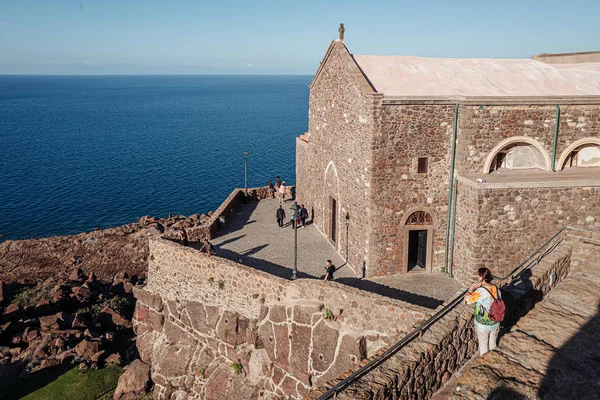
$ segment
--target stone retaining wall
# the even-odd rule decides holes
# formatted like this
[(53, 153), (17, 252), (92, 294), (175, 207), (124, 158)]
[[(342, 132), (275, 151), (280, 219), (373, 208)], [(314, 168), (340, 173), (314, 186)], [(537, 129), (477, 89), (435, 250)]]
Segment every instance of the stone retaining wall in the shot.
[[(337, 395), (337, 399), (428, 399), (477, 351), (477, 342), (472, 319), (473, 307), (460, 304), (436, 322), (419, 338), (415, 339), (385, 361), (373, 371), (363, 376)], [(510, 325), (514, 319), (526, 313), (541, 296), (546, 293), (568, 274), (571, 260), (571, 244), (566, 240), (561, 243), (532, 270), (531, 276), (503, 289), (503, 294), (513, 318), (509, 317), (503, 325)], [(349, 375), (351, 371), (347, 371), (339, 377), (314, 390), (303, 399), (315, 400), (329, 388)], [(384, 352), (385, 348), (377, 353)]]
[[(138, 335), (137, 344), (142, 360), (151, 364), (153, 377), (160, 398), (166, 398), (169, 391), (204, 398), (255, 398), (256, 392), (265, 396), (288, 396), (299, 398), (307, 393), (311, 388), (335, 377), (408, 331), (416, 323), (424, 320), (430, 311), (422, 307), (391, 299), (336, 283), (323, 284), (320, 280), (304, 279), (290, 281), (214, 256), (209, 257), (192, 248), (184, 247), (165, 240), (151, 239), (148, 278), (148, 285), (142, 290), (136, 290), (137, 304), (134, 326)], [(210, 397), (225, 378), (232, 379), (228, 387), (247, 388), (238, 394), (220, 393), (221, 397)], [(233, 375), (231, 365), (239, 361), (245, 373), (240, 376)]]
[(460, 180), (458, 190), (458, 194), (453, 273), (461, 281), (465, 283), (473, 279), (479, 267), (488, 267), (495, 276), (503, 276), (525, 259), (549, 238), (564, 226), (568, 225), (588, 229), (600, 229), (600, 187), (566, 187), (562, 186), (526, 188), (521, 187), (493, 188), (486, 188), (486, 184), (481, 185), (471, 184), (469, 180)]

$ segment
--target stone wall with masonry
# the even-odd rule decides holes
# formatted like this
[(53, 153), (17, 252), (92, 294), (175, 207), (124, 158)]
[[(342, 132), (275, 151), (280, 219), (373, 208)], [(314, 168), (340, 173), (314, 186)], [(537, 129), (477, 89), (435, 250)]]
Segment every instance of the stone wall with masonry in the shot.
[[(397, 399), (428, 399), (452, 377), (472, 356), (477, 350), (477, 341), (473, 325), (473, 307), (461, 303), (429, 327), (422, 336), (416, 338), (390, 357), (371, 372), (363, 375), (343, 391), (339, 392), (336, 399), (353, 400)], [(503, 288), (503, 297), (507, 303), (507, 317), (505, 326), (510, 326), (519, 317), (525, 314), (549, 291), (566, 277), (570, 271), (573, 240), (566, 234), (565, 239), (555, 247), (549, 246), (550, 253), (543, 258), (528, 277)], [(315, 400), (331, 387), (349, 375), (349, 371), (341, 376), (313, 390), (304, 400)], [(387, 348), (383, 348), (377, 354), (384, 352)]]
[(466, 283), (474, 277), (478, 268), (487, 266), (495, 276), (503, 276), (509, 272), (553, 235), (566, 225), (591, 230), (600, 230), (600, 186), (564, 187), (565, 183), (554, 185), (544, 184), (548, 187), (516, 187), (494, 188), (492, 184), (477, 184), (467, 180), (459, 181), (453, 269), (454, 276)]
[[(313, 387), (334, 378), (410, 330), (414, 324), (425, 319), (431, 310), (335, 283), (323, 284), (320, 280), (301, 279), (290, 281), (214, 256), (209, 257), (193, 249), (160, 239), (150, 239), (148, 286), (135, 292), (138, 301), (134, 321), (141, 359), (151, 365), (153, 378), (159, 398), (167, 398), (171, 394), (202, 398), (253, 399), (260, 395), (267, 399), (282, 396), (301, 398)], [(233, 363), (239, 363), (238, 374), (234, 372)]]

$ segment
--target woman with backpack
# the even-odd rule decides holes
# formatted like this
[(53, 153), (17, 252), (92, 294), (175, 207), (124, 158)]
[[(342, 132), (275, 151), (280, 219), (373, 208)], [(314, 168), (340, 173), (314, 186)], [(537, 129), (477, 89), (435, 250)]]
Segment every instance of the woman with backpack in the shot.
[(499, 290), (496, 286), (491, 284), (493, 277), (491, 271), (486, 268), (480, 268), (477, 273), (478, 279), (475, 283), (471, 285), (465, 296), (465, 302), (468, 304), (475, 304), (475, 326), (478, 337), (480, 356), (496, 348), (496, 343), (501, 321), (504, 317), (505, 308)]

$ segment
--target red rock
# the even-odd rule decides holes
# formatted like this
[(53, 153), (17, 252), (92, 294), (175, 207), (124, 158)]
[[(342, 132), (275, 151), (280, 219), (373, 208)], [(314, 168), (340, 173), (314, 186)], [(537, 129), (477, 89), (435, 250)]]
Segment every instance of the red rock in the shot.
[(0, 279), (0, 303), (4, 302), (6, 300), (7, 302), (9, 298), (11, 294), (11, 292), (9, 286), (2, 281)]
[(104, 355), (106, 351), (105, 350), (101, 350), (93, 354), (90, 358), (91, 361), (94, 362), (98, 362)]
[(68, 280), (71, 281), (83, 281), (84, 279), (84, 273), (82, 269), (80, 268), (75, 268), (68, 277)]
[(101, 312), (101, 313), (98, 317), (98, 321), (103, 327), (112, 325), (116, 326), (127, 327), (131, 327), (131, 322), (123, 317), (117, 312), (109, 307), (104, 307)]
[(137, 398), (141, 397), (147, 393), (151, 386), (150, 371), (150, 367), (146, 364), (139, 360), (134, 360), (131, 364), (126, 367), (126, 371), (120, 377), (118, 381), (118, 385), (114, 393), (113, 398), (115, 400), (119, 400), (127, 398)]
[(64, 319), (64, 313), (61, 312), (53, 315), (39, 317), (40, 326), (42, 330), (57, 330), (63, 328), (64, 322), (63, 317)]
[(77, 314), (74, 319), (72, 323), (72, 327), (75, 328), (86, 329), (92, 325), (92, 323), (91, 318), (84, 314)]
[(89, 358), (99, 351), (99, 343), (95, 341), (89, 341), (85, 339), (78, 343), (75, 347), (75, 351), (78, 355), (82, 357)]
[(72, 293), (76, 296), (79, 301), (85, 301), (93, 297), (94, 297), (94, 295), (90, 289), (91, 288), (87, 287), (84, 283), (84, 285), (77, 287), (72, 288)]
[(9, 304), (6, 308), (4, 312), (4, 315), (6, 319), (17, 319), (17, 318), (20, 314), (21, 309), (18, 305), (14, 304)]
[(30, 329), (28, 326), (23, 334), (22, 339), (25, 342), (29, 343), (33, 341), (35, 339), (39, 337), (39, 331), (35, 329)]
[(108, 365), (112, 364), (121, 365), (121, 357), (119, 353), (112, 353), (114, 354), (110, 354), (105, 360), (105, 364)]
[(97, 280), (97, 278), (94, 272), (91, 272), (86, 282), (91, 283), (95, 283)]

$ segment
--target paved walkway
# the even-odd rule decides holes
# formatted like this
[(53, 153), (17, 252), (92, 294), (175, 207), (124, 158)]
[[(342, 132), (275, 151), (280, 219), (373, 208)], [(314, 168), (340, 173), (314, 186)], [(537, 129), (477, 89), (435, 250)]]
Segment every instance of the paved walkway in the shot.
[[(294, 260), (294, 231), (290, 224), (281, 229), (277, 224), (275, 216), (279, 203), (278, 199), (268, 199), (257, 202), (253, 202), (241, 206), (227, 219), (225, 228), (212, 240), (220, 256), (235, 260), (244, 264), (287, 279), (291, 279)], [(416, 273), (368, 280), (357, 277), (331, 245), (310, 222), (306, 227), (298, 229), (298, 278), (321, 278), (324, 274), (325, 261), (330, 258), (338, 269), (334, 275), (337, 282), (430, 308), (435, 308), (450, 298), (460, 290), (458, 282), (442, 274)], [(290, 207), (292, 203), (289, 199), (283, 206), (289, 221)]]

